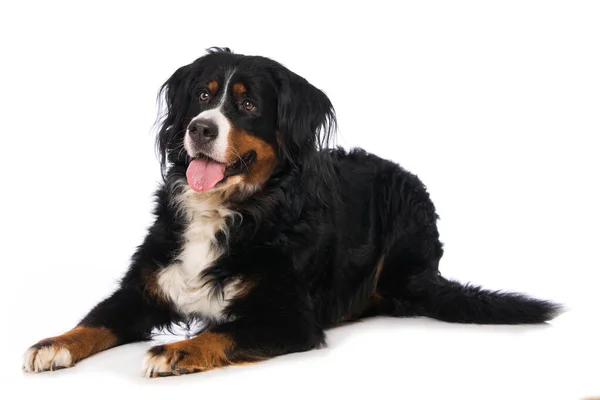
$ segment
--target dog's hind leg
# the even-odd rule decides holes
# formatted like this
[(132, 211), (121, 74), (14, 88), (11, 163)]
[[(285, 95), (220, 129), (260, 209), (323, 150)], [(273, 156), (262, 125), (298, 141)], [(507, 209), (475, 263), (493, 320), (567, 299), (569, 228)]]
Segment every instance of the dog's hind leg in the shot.
[[(373, 293), (361, 317), (367, 317), (377, 315), (386, 315), (398, 317), (411, 317), (428, 315), (425, 304), (428, 297), (427, 293), (419, 289), (423, 286), (420, 281), (425, 277), (438, 274), (438, 264), (442, 251), (441, 245), (435, 237), (429, 240), (424, 240), (417, 246), (408, 247), (404, 245), (395, 245), (381, 259), (377, 269)], [(423, 245), (430, 246), (427, 250), (423, 249)]]
[(441, 276), (438, 270), (438, 265), (442, 252), (441, 245), (438, 241), (422, 237), (419, 242), (413, 242), (413, 247), (397, 246), (387, 255), (383, 264), (375, 292), (378, 296), (375, 306), (370, 308), (371, 315), (380, 314), (395, 316), (425, 316), (449, 322), (484, 324), (523, 324), (544, 322), (552, 319), (562, 312), (561, 306), (551, 302), (536, 299), (520, 294), (486, 290), (472, 285), (464, 285), (458, 282), (449, 280)]

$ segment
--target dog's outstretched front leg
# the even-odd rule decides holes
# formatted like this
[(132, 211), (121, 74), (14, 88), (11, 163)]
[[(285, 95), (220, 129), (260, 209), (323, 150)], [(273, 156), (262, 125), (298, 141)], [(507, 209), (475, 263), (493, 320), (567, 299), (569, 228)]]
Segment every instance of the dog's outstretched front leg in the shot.
[(55, 370), (73, 366), (77, 362), (89, 356), (112, 347), (130, 342), (148, 339), (153, 326), (163, 325), (170, 321), (169, 312), (161, 309), (138, 289), (125, 285), (95, 307), (76, 327), (61, 335), (44, 339), (31, 346), (24, 355), (23, 368), (24, 372), (39, 372)]
[(293, 317), (286, 321), (278, 321), (282, 324), (278, 325), (273, 322), (267, 325), (257, 325), (240, 321), (216, 326), (191, 339), (153, 347), (148, 352), (143, 365), (143, 372), (146, 377), (159, 377), (173, 375), (178, 375), (205, 371), (230, 365), (240, 365), (267, 359), (283, 354), (310, 350), (319, 347), (324, 344), (324, 334), (320, 329), (306, 325), (308, 321), (293, 321)]
[[(240, 255), (225, 261), (231, 269), (247, 272), (241, 280), (243, 288), (229, 305), (222, 321), (213, 323), (203, 332), (193, 339), (152, 347), (148, 352), (143, 365), (143, 373), (148, 377), (175, 375), (204, 371), (229, 365), (244, 364), (262, 360), (289, 353), (311, 350), (324, 345), (325, 339), (323, 328), (318, 322), (311, 298), (297, 279), (290, 262), (287, 258), (272, 256), (268, 251), (258, 254)], [(240, 269), (238, 263), (245, 266)]]

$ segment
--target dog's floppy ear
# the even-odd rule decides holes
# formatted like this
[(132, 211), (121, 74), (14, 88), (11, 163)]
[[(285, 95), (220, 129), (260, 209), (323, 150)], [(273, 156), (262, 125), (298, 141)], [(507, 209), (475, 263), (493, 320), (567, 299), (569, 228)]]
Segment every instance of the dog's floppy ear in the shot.
[(176, 161), (170, 159), (169, 155), (176, 145), (181, 145), (177, 141), (178, 135), (183, 133), (181, 125), (184, 118), (184, 113), (187, 105), (178, 103), (189, 101), (184, 85), (185, 78), (190, 70), (190, 65), (186, 65), (176, 70), (173, 74), (161, 87), (159, 94), (159, 104), (165, 104), (165, 109), (159, 117), (159, 122), (160, 128), (157, 135), (156, 144), (157, 151), (159, 158), (162, 172), (165, 172), (167, 161)]
[(278, 127), (280, 145), (283, 157), (292, 164), (301, 163), (305, 156), (319, 149), (326, 147), (335, 131), (336, 123), (335, 112), (330, 100), (326, 95), (303, 78), (284, 68), (275, 72), (279, 87), (278, 104)]

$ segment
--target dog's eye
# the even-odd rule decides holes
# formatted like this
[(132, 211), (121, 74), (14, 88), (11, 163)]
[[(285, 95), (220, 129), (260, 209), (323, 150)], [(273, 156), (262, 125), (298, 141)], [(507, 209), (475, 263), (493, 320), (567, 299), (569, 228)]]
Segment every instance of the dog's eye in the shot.
[(209, 100), (210, 99), (210, 95), (208, 91), (204, 90), (202, 90), (201, 92), (200, 90), (199, 97), (200, 101), (205, 102)]
[(249, 111), (254, 111), (256, 110), (256, 106), (251, 101), (247, 100), (244, 100), (241, 105), (244, 110)]

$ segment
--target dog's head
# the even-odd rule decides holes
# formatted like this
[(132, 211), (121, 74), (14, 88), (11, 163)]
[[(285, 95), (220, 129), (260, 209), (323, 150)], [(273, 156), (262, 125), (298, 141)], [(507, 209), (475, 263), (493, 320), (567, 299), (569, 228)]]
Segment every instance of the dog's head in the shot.
[(166, 113), (156, 140), (163, 171), (171, 165), (186, 166), (188, 183), (193, 190), (200, 192), (234, 188), (247, 195), (260, 189), (275, 171), (292, 166), (301, 165), (308, 156), (327, 143), (335, 124), (335, 114), (330, 101), (325, 94), (275, 61), (262, 57), (233, 54), (227, 49), (211, 48), (206, 55), (189, 64), (178, 69), (163, 86), (161, 91), (166, 101)]

